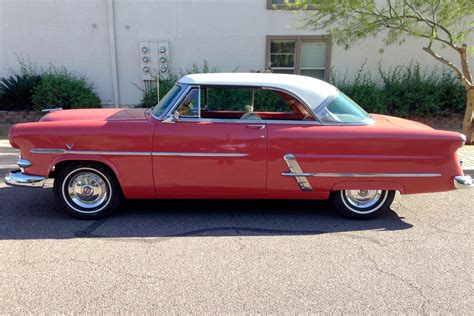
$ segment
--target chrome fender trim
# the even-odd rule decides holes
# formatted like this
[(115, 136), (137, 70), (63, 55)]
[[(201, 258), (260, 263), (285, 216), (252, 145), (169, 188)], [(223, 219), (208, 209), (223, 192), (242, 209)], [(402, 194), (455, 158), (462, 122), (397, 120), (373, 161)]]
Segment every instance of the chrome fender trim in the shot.
[(187, 157), (248, 157), (250, 154), (242, 153), (233, 153), (205, 152), (131, 152), (109, 151), (100, 151), (78, 150), (70, 150), (55, 148), (34, 148), (29, 151), (35, 154), (58, 154), (81, 155), (99, 155), (122, 156), (164, 156)]
[[(287, 165), (290, 172), (282, 172), (281, 175), (287, 177), (295, 177), (295, 179), (302, 191), (313, 191), (312, 187), (307, 178), (308, 177), (330, 177), (353, 178), (422, 178), (441, 177), (443, 174), (435, 173), (326, 173), (304, 172), (303, 171), (293, 154), (285, 154), (283, 158)], [(467, 183), (470, 181), (466, 179), (462, 179), (456, 180), (457, 176), (455, 179), (455, 186), (457, 185), (464, 188), (463, 181)], [(470, 184), (472, 187), (472, 178)]]
[(286, 154), (285, 156), (284, 154), (284, 159), (288, 167), (290, 172), (288, 173), (282, 173), (282, 176), (291, 176), (295, 177), (295, 179), (301, 190), (309, 192), (313, 190), (307, 178), (307, 176), (312, 176), (312, 174), (303, 172), (294, 155), (292, 154)]

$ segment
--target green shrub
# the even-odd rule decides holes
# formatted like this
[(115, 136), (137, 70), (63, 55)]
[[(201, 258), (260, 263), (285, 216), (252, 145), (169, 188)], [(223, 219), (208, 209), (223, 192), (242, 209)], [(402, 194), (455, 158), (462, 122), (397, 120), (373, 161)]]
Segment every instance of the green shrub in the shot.
[(0, 81), (0, 110), (33, 110), (33, 105), (32, 98), (34, 89), (41, 83), (41, 76), (37, 75), (23, 74), (16, 74), (6, 78), (2, 78)]
[(364, 71), (364, 65), (360, 68), (355, 80), (350, 82), (345, 78), (341, 79), (336, 76), (332, 77), (332, 83), (359, 104), (367, 111), (404, 117), (413, 117), (429, 115), (447, 115), (457, 113), (462, 113), (466, 102), (466, 96), (465, 89), (453, 75), (446, 69), (439, 71), (435, 69), (431, 71), (424, 71), (417, 63), (407, 66), (398, 66), (388, 70), (384, 70), (379, 65), (378, 77), (374, 78)]
[(60, 72), (48, 73), (43, 75), (41, 82), (35, 89), (32, 99), (36, 109), (39, 110), (46, 108), (57, 107), (61, 107), (65, 109), (78, 108), (94, 108), (101, 107), (100, 99), (93, 89), (92, 85), (87, 82), (84, 78), (77, 77), (65, 71)]
[[(166, 78), (160, 78), (160, 100), (164, 97), (169, 90), (175, 85), (177, 80), (182, 77), (189, 74), (198, 73), (202, 73), (219, 72), (219, 67), (209, 67), (208, 63), (205, 59), (201, 67), (194, 63), (191, 68), (179, 71), (179, 75), (170, 75)], [(143, 107), (148, 108), (156, 105), (158, 101), (157, 95), (156, 82), (156, 76), (153, 83), (149, 86), (142, 88), (135, 84), (135, 85), (142, 93), (142, 98), (140, 102), (136, 107)]]
[(25, 57), (17, 55), (18, 64), (19, 64), (18, 70), (9, 69), (12, 76), (0, 80), (0, 110), (39, 110), (52, 107), (75, 108), (96, 107), (100, 107), (100, 99), (94, 91), (92, 85), (87, 82), (84, 78), (76, 76), (68, 71), (63, 67), (56, 67), (51, 65), (46, 69), (40, 67), (30, 61)]
[[(393, 115), (404, 117), (416, 117), (428, 115), (446, 115), (458, 113), (463, 113), (466, 101), (465, 89), (453, 75), (446, 69), (440, 71), (436, 68), (430, 71), (424, 70), (417, 63), (406, 66), (398, 66), (384, 71), (380, 65), (378, 71), (375, 76), (365, 72), (365, 64), (360, 67), (354, 81), (336, 74), (332, 76), (331, 82), (361, 106), (368, 112)], [(211, 90), (209, 98), (215, 101), (215, 105), (224, 104), (233, 104), (232, 109), (243, 109), (243, 104), (249, 101), (248, 91), (225, 91)], [(265, 93), (255, 93), (255, 110), (260, 111), (265, 111), (269, 109), (280, 108), (284, 110), (281, 106), (281, 99), (273, 94)], [(157, 104), (156, 85), (152, 85), (148, 89), (141, 89), (143, 96), (139, 107), (151, 107)], [(164, 96), (175, 83), (179, 77), (171, 75), (168, 79), (160, 79), (160, 99)], [(209, 69), (206, 61), (201, 68), (195, 65), (184, 72), (180, 72), (180, 77), (189, 73), (219, 72), (217, 68)], [(212, 108), (216, 111), (220, 108)]]
[[(156, 82), (144, 89), (137, 86), (142, 92), (142, 98), (140, 102), (136, 107), (142, 107), (147, 108), (155, 106), (158, 102), (157, 93)], [(170, 78), (160, 80), (160, 99), (164, 97), (169, 90), (176, 84), (177, 78), (173, 76)]]

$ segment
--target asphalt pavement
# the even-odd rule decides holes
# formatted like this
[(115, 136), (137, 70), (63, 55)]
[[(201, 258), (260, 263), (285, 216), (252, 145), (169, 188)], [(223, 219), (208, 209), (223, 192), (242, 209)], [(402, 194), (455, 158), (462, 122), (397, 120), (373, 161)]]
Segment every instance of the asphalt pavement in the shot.
[(474, 190), (397, 197), (389, 213), (373, 221), (353, 221), (341, 219), (326, 202), (292, 201), (128, 201), (116, 215), (106, 220), (82, 221), (69, 218), (55, 207), (51, 189), (12, 188), (0, 183), (0, 314), (53, 313), (174, 313), (266, 313), (370, 313), (471, 314), (474, 309), (474, 241), (473, 234)]

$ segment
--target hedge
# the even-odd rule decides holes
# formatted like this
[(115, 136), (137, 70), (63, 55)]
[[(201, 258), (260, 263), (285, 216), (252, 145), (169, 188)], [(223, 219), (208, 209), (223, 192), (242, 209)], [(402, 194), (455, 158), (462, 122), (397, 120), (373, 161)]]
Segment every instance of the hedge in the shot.
[[(441, 70), (437, 69), (427, 70), (416, 64), (405, 66), (398, 66), (388, 70), (384, 70), (380, 66), (376, 75), (372, 75), (364, 70), (364, 65), (360, 68), (354, 80), (349, 80), (333, 71), (331, 82), (347, 95), (369, 112), (374, 113), (386, 114), (404, 117), (417, 117), (429, 115), (438, 116), (445, 116), (450, 114), (463, 113), (466, 102), (466, 94), (464, 88), (454, 76), (446, 69)], [(246, 103), (248, 99), (245, 91), (240, 91), (240, 98), (237, 92), (229, 93), (219, 92), (219, 95), (213, 95), (212, 98), (216, 104), (235, 104), (231, 109), (242, 109), (242, 105)], [(257, 110), (264, 111), (273, 107), (282, 100), (278, 99), (261, 93), (256, 95), (255, 105)], [(157, 104), (156, 85), (142, 90), (143, 94), (139, 107), (151, 107)], [(175, 83), (179, 76), (173, 75), (166, 79), (160, 79), (160, 97), (164, 96)], [(201, 69), (194, 67), (195, 72), (206, 72)]]

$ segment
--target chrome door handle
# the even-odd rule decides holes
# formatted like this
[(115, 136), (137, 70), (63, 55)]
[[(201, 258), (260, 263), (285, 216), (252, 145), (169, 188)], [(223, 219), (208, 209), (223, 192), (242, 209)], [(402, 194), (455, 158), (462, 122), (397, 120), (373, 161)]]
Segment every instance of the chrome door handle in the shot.
[(256, 129), (261, 130), (265, 129), (266, 125), (264, 124), (247, 124), (246, 127), (252, 129)]

